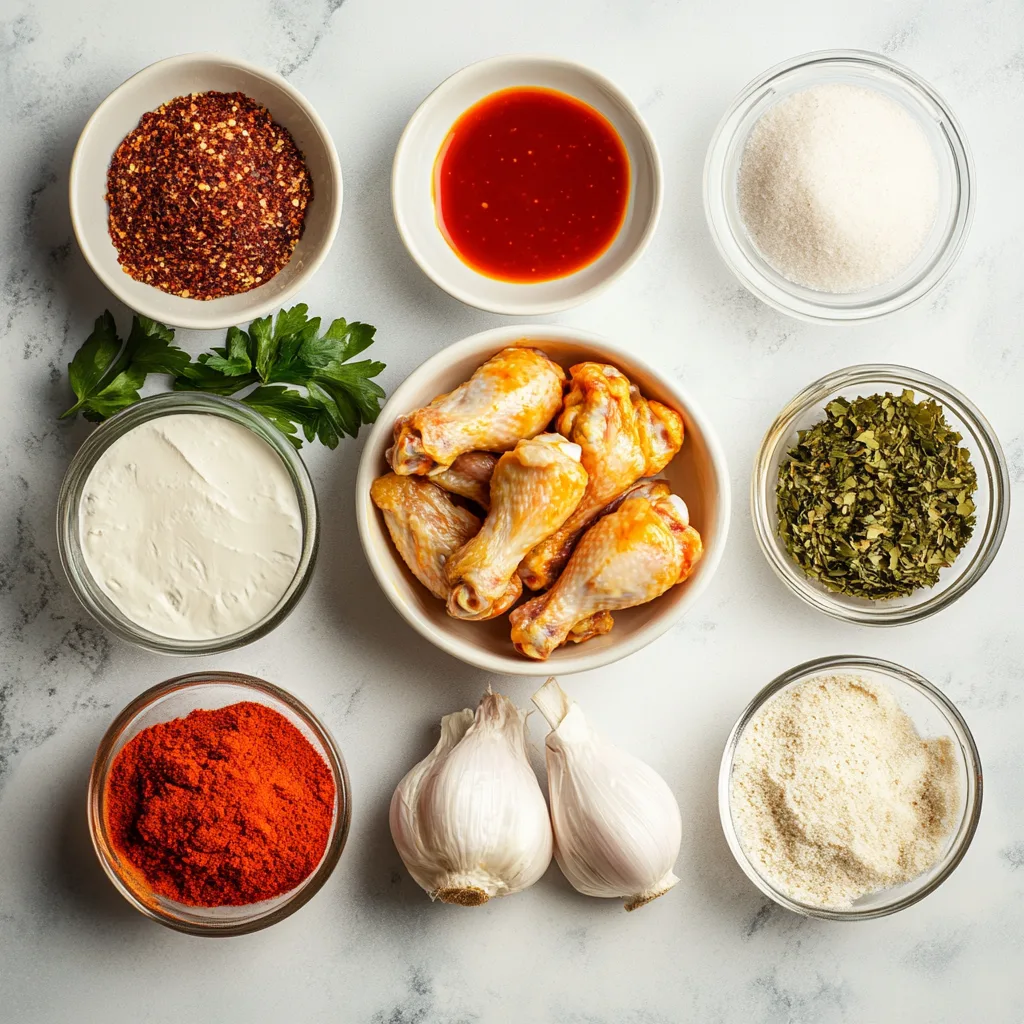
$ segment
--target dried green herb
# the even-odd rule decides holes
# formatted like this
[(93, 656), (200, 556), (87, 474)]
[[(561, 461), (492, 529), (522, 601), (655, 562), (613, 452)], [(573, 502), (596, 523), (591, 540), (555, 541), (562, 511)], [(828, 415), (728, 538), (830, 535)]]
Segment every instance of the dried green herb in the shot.
[(963, 437), (948, 425), (941, 407), (931, 399), (915, 403), (913, 391), (905, 390), (900, 396), (889, 394), (831, 401), (824, 420), (799, 433), (799, 440), (779, 469), (777, 492), (778, 531), (792, 559), (810, 576), (836, 592), (870, 599), (890, 599), (936, 584), (941, 569), (950, 566), (970, 538), (976, 521), (973, 499), (978, 482), (968, 451), (959, 444)]

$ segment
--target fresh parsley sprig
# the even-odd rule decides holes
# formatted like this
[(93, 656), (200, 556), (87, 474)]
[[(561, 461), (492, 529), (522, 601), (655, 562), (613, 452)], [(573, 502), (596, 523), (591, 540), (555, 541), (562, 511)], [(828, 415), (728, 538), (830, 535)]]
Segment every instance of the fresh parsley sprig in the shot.
[(196, 362), (173, 344), (173, 331), (163, 325), (136, 315), (128, 340), (122, 345), (109, 311), (99, 318), (93, 331), (69, 366), (69, 378), (78, 401), (64, 416), (80, 411), (90, 420), (101, 420), (140, 399), (139, 389), (150, 372), (171, 375), (175, 390), (192, 390), (237, 397), (271, 420), (299, 448), (303, 438), (335, 448), (343, 436), (356, 436), (361, 425), (376, 420), (385, 391), (373, 380), (386, 366), (374, 360), (350, 361), (372, 344), (375, 327), (338, 318), (322, 334), (320, 317), (308, 318), (308, 307), (302, 303), (277, 315), (253, 320), (247, 332), (234, 326), (228, 330), (224, 345), (199, 356)]
[(96, 320), (92, 332), (77, 352), (68, 367), (70, 384), (77, 400), (60, 418), (67, 418), (79, 412), (90, 421), (99, 422), (141, 399), (139, 392), (149, 373), (160, 373), (176, 376), (183, 372), (191, 360), (189, 355), (173, 344), (174, 331), (161, 324), (142, 316), (135, 316), (126, 342), (118, 338), (114, 318), (108, 310)]

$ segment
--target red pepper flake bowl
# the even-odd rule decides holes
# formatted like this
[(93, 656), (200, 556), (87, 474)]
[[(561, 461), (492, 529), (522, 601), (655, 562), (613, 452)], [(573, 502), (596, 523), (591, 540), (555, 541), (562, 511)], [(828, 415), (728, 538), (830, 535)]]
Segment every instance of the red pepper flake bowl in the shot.
[[(309, 102), (281, 76), (238, 59), (215, 54), (199, 53), (171, 57), (144, 68), (113, 91), (94, 112), (80, 135), (71, 165), (69, 189), (70, 214), (75, 234), (86, 260), (104, 285), (125, 305), (148, 317), (176, 327), (192, 329), (222, 329), (276, 312), (305, 284), (326, 258), (338, 229), (342, 204), (342, 175), (337, 153), (327, 128)], [(131, 277), (122, 267), (109, 229), (108, 170), (121, 142), (139, 125), (141, 117), (178, 97), (207, 92), (242, 93), (267, 109), (273, 121), (289, 133), (303, 157), (312, 191), (299, 239), (285, 265), (261, 284), (242, 292), (209, 299), (183, 297)]]
[[(326, 882), (340, 859), (348, 834), (351, 815), (351, 790), (345, 763), (330, 733), (301, 701), (280, 688), (255, 677), (233, 672), (204, 672), (177, 677), (148, 689), (132, 701), (116, 718), (101, 741), (93, 763), (88, 790), (88, 818), (92, 842), (103, 869), (124, 898), (147, 917), (173, 929), (193, 935), (222, 937), (251, 933), (283, 920), (310, 900)], [(111, 831), (107, 802), (110, 773), (120, 753), (133, 738), (149, 727), (186, 716), (197, 709), (214, 710), (243, 702), (255, 702), (277, 712), (296, 728), (323, 759), (333, 780), (335, 796), (333, 814), (324, 852), (315, 868), (296, 887), (278, 896), (255, 903), (209, 907), (186, 905), (153, 890), (139, 870), (120, 853)]]

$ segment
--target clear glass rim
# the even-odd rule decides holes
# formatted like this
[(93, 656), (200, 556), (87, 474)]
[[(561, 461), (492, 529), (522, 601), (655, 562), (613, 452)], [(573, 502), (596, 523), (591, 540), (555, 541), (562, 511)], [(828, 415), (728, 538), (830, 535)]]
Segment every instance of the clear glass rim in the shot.
[[(787, 403), (764, 435), (756, 455), (751, 480), (751, 515), (759, 547), (772, 568), (789, 590), (809, 605), (833, 617), (862, 625), (892, 626), (919, 621), (949, 606), (978, 582), (995, 559), (1004, 538), (1010, 511), (1010, 480), (1005, 456), (994, 430), (976, 406), (957, 389), (928, 373), (897, 364), (861, 364), (837, 370), (811, 383)], [(990, 498), (987, 518), (974, 529), (981, 534), (979, 546), (969, 567), (948, 586), (915, 605), (886, 607), (884, 602), (865, 601), (863, 606), (844, 606), (829, 592), (814, 585), (776, 544), (775, 496), (776, 482), (770, 470), (779, 447), (789, 444), (795, 430), (795, 423), (803, 413), (821, 405), (826, 397), (836, 391), (869, 383), (891, 385), (932, 394), (969, 426), (978, 443), (981, 460), (975, 459), (975, 469), (988, 485)]]
[[(779, 905), (800, 915), (835, 921), (858, 921), (875, 919), (893, 914), (918, 902), (941, 885), (961, 862), (975, 835), (980, 819), (983, 794), (983, 774), (980, 755), (969, 727), (957, 708), (939, 688), (918, 673), (894, 662), (862, 655), (837, 655), (807, 661), (781, 674), (759, 691), (744, 709), (730, 732), (721, 761), (718, 784), (719, 815), (727, 843), (740, 868), (759, 890)], [(942, 715), (956, 738), (967, 778), (964, 812), (954, 838), (934, 875), (923, 885), (892, 903), (869, 907), (845, 909), (823, 908), (792, 899), (774, 887), (756, 870), (743, 848), (734, 825), (731, 810), (731, 777), (736, 749), (744, 730), (767, 701), (790, 684), (829, 671), (841, 671), (855, 674), (858, 670), (883, 672), (896, 677), (929, 700)]]
[[(858, 322), (888, 315), (921, 299), (939, 284), (955, 263), (965, 245), (975, 213), (975, 168), (964, 130), (946, 102), (929, 83), (907, 67), (879, 53), (849, 48), (808, 52), (775, 65), (748, 83), (732, 102), (717, 125), (708, 147), (703, 176), (703, 193), (705, 212), (711, 237), (722, 260), (750, 292), (776, 310), (809, 322), (836, 324)], [(843, 63), (865, 66), (897, 78), (910, 94), (921, 93), (942, 115), (941, 128), (955, 168), (955, 204), (953, 226), (942, 247), (935, 253), (929, 271), (902, 289), (872, 302), (838, 308), (815, 302), (790, 291), (763, 272), (761, 268), (737, 252), (736, 231), (726, 210), (725, 159), (740, 126), (730, 124), (755, 96), (781, 77), (808, 67)]]
[[(172, 392), (144, 398), (99, 425), (86, 439), (75, 454), (65, 474), (58, 498), (56, 524), (59, 557), (66, 576), (79, 601), (98, 623), (119, 638), (141, 648), (166, 655), (195, 656), (219, 653), (237, 649), (270, 633), (290, 614), (308, 587), (319, 546), (320, 523), (316, 495), (305, 463), (284, 434), (259, 413), (233, 399), (197, 392)], [(195, 413), (219, 415), (249, 428), (270, 445), (282, 459), (294, 486), (303, 525), (302, 549), (294, 577), (277, 605), (262, 619), (243, 630), (227, 636), (201, 640), (185, 640), (161, 636), (131, 621), (104, 593), (88, 571), (81, 548), (78, 515), (85, 484), (97, 461), (112, 443), (138, 425), (163, 415)]]
[[(227, 937), (255, 932), (281, 921), (302, 907), (321, 889), (336, 867), (346, 843), (351, 821), (351, 786), (344, 759), (333, 737), (316, 715), (299, 699), (279, 687), (255, 676), (229, 671), (208, 671), (179, 676), (157, 684), (137, 696), (114, 719), (101, 740), (91, 766), (87, 797), (87, 813), (91, 841), (101, 866), (115, 887), (130, 904), (147, 917), (174, 930), (203, 937)], [(313, 733), (322, 747), (336, 786), (336, 811), (331, 838), (317, 868), (292, 891), (286, 902), (267, 913), (248, 921), (219, 924), (202, 924), (177, 918), (142, 897), (115, 868), (104, 822), (104, 795), (107, 776), (114, 760), (113, 751), (125, 729), (154, 702), (172, 693), (218, 683), (225, 683), (251, 689), (275, 699), (289, 708)]]

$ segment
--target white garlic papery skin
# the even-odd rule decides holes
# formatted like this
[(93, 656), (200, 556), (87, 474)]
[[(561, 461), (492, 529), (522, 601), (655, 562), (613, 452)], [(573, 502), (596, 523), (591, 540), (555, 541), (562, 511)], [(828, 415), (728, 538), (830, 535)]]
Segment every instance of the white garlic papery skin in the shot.
[(577, 891), (590, 896), (623, 899), (627, 910), (633, 910), (664, 894), (679, 881), (673, 870), (681, 845), (681, 818), (677, 801), (665, 781), (648, 765), (593, 733), (578, 705), (570, 701), (552, 677), (532, 698), (553, 729), (545, 740), (550, 805), (555, 837), (555, 858), (565, 876)]
[(465, 906), (479, 905), (494, 897), (510, 895), (529, 887), (543, 875), (552, 860), (553, 837), (547, 806), (537, 778), (527, 758), (525, 715), (503, 696), (487, 692), (474, 713), (469, 708), (442, 718), (441, 736), (433, 751), (407, 774), (396, 789), (390, 806), (390, 827), (397, 850), (414, 880), (434, 899)]

